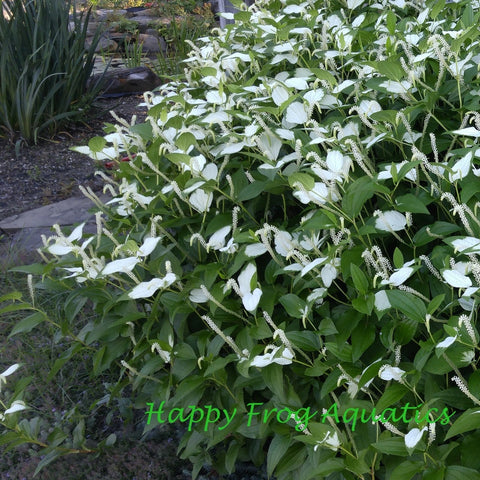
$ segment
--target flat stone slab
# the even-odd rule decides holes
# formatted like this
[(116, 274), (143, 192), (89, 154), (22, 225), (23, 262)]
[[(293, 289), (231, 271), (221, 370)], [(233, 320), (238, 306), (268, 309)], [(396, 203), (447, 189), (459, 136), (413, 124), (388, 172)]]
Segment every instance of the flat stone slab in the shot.
[[(74, 197), (12, 216), (0, 221), (0, 229), (6, 232), (29, 228), (35, 228), (50, 227), (55, 224), (64, 225), (74, 225), (88, 220), (94, 216), (88, 210), (95, 206), (92, 201), (85, 197)], [(104, 202), (111, 198), (107, 195), (99, 195), (99, 198)]]

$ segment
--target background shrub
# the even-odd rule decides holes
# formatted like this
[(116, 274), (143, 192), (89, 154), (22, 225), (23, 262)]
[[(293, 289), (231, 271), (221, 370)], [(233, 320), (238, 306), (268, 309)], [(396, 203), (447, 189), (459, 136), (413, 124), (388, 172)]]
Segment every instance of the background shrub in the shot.
[[(478, 3), (346, 1), (262, 2), (235, 15), (236, 23), (214, 38), (199, 39), (190, 55), (186, 80), (166, 85), (158, 96), (145, 94), (151, 107), (146, 123), (133, 126), (123, 121), (109, 135), (92, 139), (82, 150), (95, 158), (130, 156), (131, 162), (119, 162), (118, 181), (105, 186), (116, 198), (102, 206), (91, 192), (85, 192), (99, 205), (97, 236), (83, 236), (83, 226), (45, 241), (48, 264), (27, 269), (47, 276), (37, 287), (65, 292), (65, 317), (60, 332), (76, 339), (55, 365), (54, 371), (85, 349), (95, 349), (91, 374), (118, 376), (118, 385), (109, 391), (111, 408), (128, 384), (133, 389), (132, 402), (138, 410), (164, 402), (164, 410), (209, 405), (237, 413), (227, 427), (226, 419), (206, 429), (201, 421), (185, 433), (180, 454), (194, 463), (193, 478), (204, 463), (213, 463), (220, 472), (233, 471), (237, 460), (250, 460), (280, 479), (341, 478), (480, 478), (476, 449), (479, 405), (477, 313), (480, 245), (478, 143), (480, 124), (478, 113)], [(297, 417), (257, 417), (246, 424), (252, 402), (261, 410), (289, 408)], [(94, 308), (95, 318), (80, 324), (76, 319), (85, 304)], [(16, 334), (34, 327), (35, 322), (24, 320), (13, 330)], [(362, 420), (352, 418), (357, 409), (366, 413)]]
[(87, 50), (85, 44), (90, 11), (84, 15), (76, 13), (73, 1), (41, 0), (2, 0), (1, 4), (4, 12), (0, 19), (0, 127), (8, 136), (13, 137), (18, 133), (23, 140), (36, 142), (41, 134), (54, 132), (67, 120), (80, 117), (91, 104), (98, 91), (86, 92), (86, 84), (93, 67), (95, 50), (98, 43), (99, 30)]

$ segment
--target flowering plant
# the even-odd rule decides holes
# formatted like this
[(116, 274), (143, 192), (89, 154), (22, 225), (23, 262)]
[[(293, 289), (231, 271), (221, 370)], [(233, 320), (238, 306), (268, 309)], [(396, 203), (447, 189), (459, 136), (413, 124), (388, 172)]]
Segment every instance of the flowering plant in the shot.
[[(479, 396), (477, 310), (480, 275), (479, 167), (479, 6), (479, 2), (329, 1), (263, 1), (234, 15), (236, 22), (213, 38), (200, 39), (187, 60), (186, 80), (168, 84), (157, 94), (145, 93), (150, 112), (145, 124), (121, 121), (107, 137), (92, 139), (85, 151), (94, 158), (132, 158), (119, 164), (118, 182), (104, 177), (113, 200), (103, 205), (91, 191), (84, 191), (98, 206), (96, 235), (86, 236), (81, 225), (69, 235), (60, 232), (45, 241), (47, 287), (67, 291), (65, 313), (77, 340), (62, 362), (86, 348), (97, 348), (91, 371), (120, 376), (117, 396), (129, 377), (136, 406), (163, 399), (169, 409), (205, 404), (245, 413), (247, 404), (260, 401), (270, 408), (297, 410), (310, 406), (322, 414), (313, 421), (253, 422), (248, 428), (235, 419), (224, 429), (193, 428), (185, 434), (179, 451), (194, 463), (194, 478), (204, 463), (214, 463), (219, 471), (232, 472), (238, 459), (249, 459), (280, 479), (341, 478), (480, 478), (476, 443), (480, 438)], [(406, 404), (416, 405), (419, 413), (398, 423), (392, 411)], [(349, 410), (369, 410), (372, 418), (351, 428)], [(94, 307), (95, 318), (79, 323), (78, 314), (87, 301)], [(434, 412), (452, 411), (443, 423)]]

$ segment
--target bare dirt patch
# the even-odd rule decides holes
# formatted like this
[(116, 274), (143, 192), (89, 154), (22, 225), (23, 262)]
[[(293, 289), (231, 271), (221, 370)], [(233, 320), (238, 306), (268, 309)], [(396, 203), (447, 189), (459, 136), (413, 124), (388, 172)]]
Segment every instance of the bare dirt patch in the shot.
[(98, 99), (96, 105), (89, 113), (85, 121), (71, 126), (50, 139), (40, 141), (37, 145), (23, 146), (16, 149), (15, 144), (0, 136), (0, 220), (19, 213), (71, 197), (79, 194), (78, 185), (89, 186), (95, 191), (101, 190), (104, 182), (93, 172), (103, 168), (102, 164), (91, 159), (87, 156), (70, 150), (72, 146), (86, 145), (93, 136), (106, 134), (103, 129), (105, 123), (116, 123), (109, 111), (114, 110), (117, 115), (128, 120), (135, 114), (140, 119), (145, 117), (147, 108), (138, 106), (143, 100), (142, 96), (134, 95), (117, 98)]

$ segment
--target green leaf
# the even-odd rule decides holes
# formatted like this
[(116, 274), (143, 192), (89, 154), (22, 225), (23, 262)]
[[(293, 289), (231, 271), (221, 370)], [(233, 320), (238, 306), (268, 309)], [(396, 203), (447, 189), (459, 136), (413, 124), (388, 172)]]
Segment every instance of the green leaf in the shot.
[(278, 397), (281, 402), (285, 402), (284, 393), (284, 382), (283, 371), (281, 366), (277, 364), (270, 364), (262, 369), (262, 375), (264, 379), (266, 385), (271, 392)]
[(424, 203), (416, 196), (412, 194), (407, 194), (396, 198), (395, 202), (397, 206), (397, 210), (401, 212), (405, 212), (429, 214), (429, 212)]
[(300, 183), (305, 189), (305, 190), (309, 191), (313, 189), (315, 185), (315, 181), (313, 177), (305, 173), (298, 172), (294, 172), (296, 173), (291, 174), (288, 178), (289, 185), (293, 188), (295, 183)]
[(376, 190), (374, 182), (367, 176), (363, 176), (348, 185), (348, 187), (342, 199), (342, 207), (347, 215), (353, 218), (359, 214), (365, 202), (373, 196)]
[(11, 304), (4, 307), (0, 309), (0, 314), (2, 314), (23, 310), (28, 310), (32, 309), (32, 308), (31, 304), (27, 303), (18, 303), (14, 304)]
[(434, 2), (432, 2), (433, 6), (430, 11), (430, 17), (433, 19), (435, 19), (442, 10), (444, 9), (446, 1), (444, 0), (438, 0)]
[[(370, 115), (370, 118), (378, 122), (385, 123), (389, 123), (394, 125), (397, 124), (396, 119), (398, 112), (394, 110), (381, 110), (383, 111), (376, 112)], [(405, 168), (408, 165), (404, 165)]]
[(59, 458), (67, 453), (57, 449), (54, 449), (45, 455), (41, 461), (38, 464), (36, 468), (33, 476), (35, 477), (41, 470), (55, 460)]
[(391, 438), (384, 438), (379, 441), (372, 444), (372, 447), (381, 452), (389, 455), (402, 456), (408, 456), (408, 454), (403, 437), (402, 438), (396, 437)]
[(381, 397), (375, 406), (376, 409), (379, 414), (385, 409), (394, 404), (400, 401), (405, 395), (408, 391), (408, 388), (402, 384), (394, 382), (390, 384), (386, 389)]
[(320, 465), (314, 467), (311, 471), (307, 473), (307, 476), (296, 477), (303, 480), (304, 479), (308, 480), (313, 479), (328, 478), (326, 477), (335, 472), (341, 472), (345, 470), (346, 466), (344, 460), (340, 458), (332, 458), (325, 461), (320, 462)]
[(290, 331), (284, 332), (289, 341), (295, 346), (302, 350), (307, 351), (319, 351), (321, 348), (321, 344), (319, 335), (315, 332), (306, 330), (302, 331)]
[(300, 312), (306, 308), (306, 302), (294, 294), (287, 294), (282, 296), (279, 300), (289, 315), (294, 318), (302, 318), (303, 314), (304, 313)]
[(217, 75), (217, 71), (215, 68), (211, 67), (202, 67), (200, 70), (200, 74), (204, 77), (211, 76), (215, 76)]
[(355, 362), (360, 359), (363, 354), (373, 343), (375, 339), (376, 335), (376, 330), (374, 325), (370, 324), (363, 324), (363, 322), (358, 325), (352, 333), (351, 337), (352, 349), (352, 361)]
[(355, 310), (366, 315), (370, 315), (373, 312), (375, 297), (373, 293), (366, 296), (361, 296), (352, 300), (352, 305)]
[(350, 273), (355, 287), (360, 294), (364, 295), (368, 292), (369, 284), (367, 278), (361, 269), (356, 265), (352, 263), (350, 266)]
[(71, 324), (75, 318), (84, 306), (88, 299), (86, 296), (83, 296), (83, 290), (78, 290), (71, 293), (65, 301), (64, 311), (65, 311), (66, 318)]
[(477, 471), (470, 468), (465, 467), (456, 465), (447, 466), (445, 473), (445, 480), (480, 480), (480, 473)]
[(167, 159), (171, 161), (173, 163), (179, 165), (183, 164), (187, 164), (187, 166), (190, 162), (190, 156), (186, 154), (180, 153), (171, 153), (166, 155), (165, 155)]
[(432, 315), (440, 306), (444, 300), (445, 298), (445, 294), (441, 294), (434, 297), (429, 304), (427, 308), (427, 312)]
[(396, 247), (394, 251), (393, 258), (395, 268), (399, 269), (400, 268), (404, 265), (404, 258), (402, 252)]
[(0, 303), (10, 300), (21, 300), (22, 296), (22, 293), (18, 291), (15, 291), (8, 294), (6, 294), (0, 297)]
[(225, 457), (225, 467), (228, 473), (232, 473), (234, 471), (235, 467), (241, 447), (241, 445), (235, 441), (234, 441), (230, 443), (227, 453)]
[(192, 377), (187, 378), (181, 382), (176, 391), (175, 400), (178, 404), (183, 399), (193, 392), (195, 392), (201, 396), (206, 386), (204, 379), (200, 377)]
[(175, 140), (175, 145), (176, 143), (177, 147), (184, 151), (187, 151), (189, 147), (196, 145), (196, 139), (194, 135), (192, 133), (188, 132), (184, 132)]
[(424, 303), (422, 300), (410, 293), (398, 290), (390, 290), (385, 292), (392, 307), (399, 310), (410, 319), (419, 322), (424, 322), (427, 311)]
[(387, 28), (391, 36), (395, 34), (396, 24), (396, 16), (394, 12), (390, 11), (388, 11), (386, 18), (386, 22)]
[(64, 364), (80, 351), (84, 348), (81, 343), (76, 343), (71, 345), (68, 349), (64, 351), (56, 361), (51, 369), (47, 378), (47, 381), (51, 381), (57, 373), (63, 366)]
[(445, 466), (441, 466), (441, 467), (434, 469), (427, 469), (422, 477), (422, 480), (444, 480), (445, 470)]
[(338, 83), (335, 77), (329, 72), (325, 70), (318, 68), (311, 68), (310, 70), (314, 73), (317, 79), (324, 80), (331, 84), (330, 85), (334, 86)]
[(445, 437), (445, 441), (452, 437), (472, 430), (480, 428), (480, 407), (478, 408), (473, 408), (466, 411), (455, 421), (448, 431)]
[(400, 81), (405, 77), (405, 73), (401, 66), (399, 62), (392, 60), (385, 60), (381, 61), (370, 61), (364, 62), (368, 65), (372, 67), (378, 71), (382, 75), (393, 81)]
[(81, 419), (74, 429), (72, 433), (73, 433), (73, 440), (72, 444), (73, 448), (78, 449), (82, 447), (85, 442), (85, 423), (84, 419)]
[(406, 318), (408, 319), (403, 319), (396, 325), (394, 334), (394, 338), (396, 342), (400, 345), (406, 345), (414, 338), (417, 328), (418, 324), (415, 320)]
[(405, 461), (396, 467), (389, 478), (389, 480), (410, 480), (415, 474), (420, 472), (424, 467), (424, 463), (420, 462), (409, 461)]
[(45, 320), (45, 314), (41, 312), (36, 312), (24, 318), (17, 323), (9, 334), (9, 338), (19, 333), (23, 333), (30, 332), (34, 328)]
[(291, 443), (291, 439), (285, 436), (276, 434), (270, 444), (268, 451), (267, 458), (267, 473), (269, 477), (271, 477), (276, 467), (280, 461), (286, 453)]
[(278, 477), (283, 473), (292, 471), (300, 467), (304, 463), (307, 452), (306, 448), (303, 444), (296, 443), (290, 447), (283, 457), (278, 463), (276, 473)]
[[(470, 364), (469, 357), (465, 354), (469, 351), (468, 347), (455, 343), (444, 352), (440, 358), (433, 356), (429, 359), (424, 368), (425, 371), (438, 375), (444, 374), (453, 371), (452, 364), (458, 368), (464, 367)], [(448, 357), (449, 361), (445, 360), (444, 356)]]
[(89, 140), (88, 145), (91, 151), (97, 153), (102, 151), (105, 147), (107, 143), (104, 137), (96, 136)]
[(250, 200), (258, 196), (265, 191), (265, 189), (267, 182), (260, 181), (256, 181), (247, 185), (237, 196), (237, 200), (242, 202), (245, 201)]
[(441, 221), (437, 221), (432, 225), (423, 227), (417, 232), (413, 238), (413, 241), (416, 246), (422, 246), (431, 242), (437, 241), (439, 237), (446, 237), (452, 233), (457, 232), (462, 229), (457, 225)]

